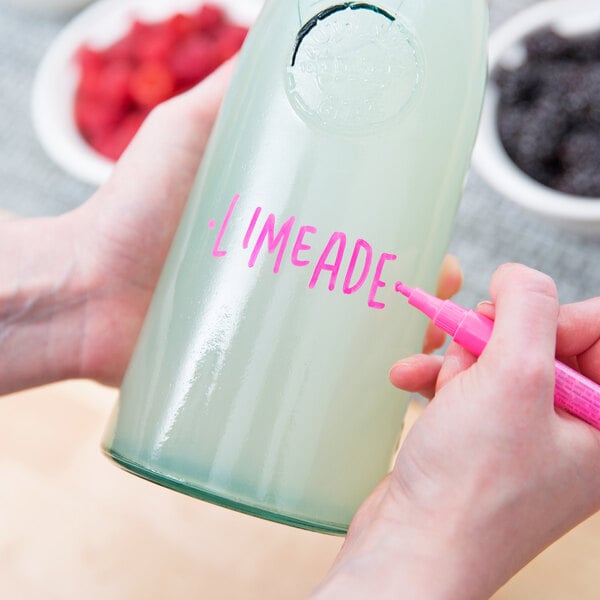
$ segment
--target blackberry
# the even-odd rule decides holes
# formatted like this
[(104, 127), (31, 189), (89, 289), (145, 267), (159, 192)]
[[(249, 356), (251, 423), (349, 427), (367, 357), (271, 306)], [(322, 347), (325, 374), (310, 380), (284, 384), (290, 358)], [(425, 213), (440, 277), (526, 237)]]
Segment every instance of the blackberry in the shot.
[(600, 31), (576, 38), (565, 38), (548, 28), (532, 33), (525, 41), (528, 58), (518, 67), (511, 70), (499, 68), (492, 74), (499, 91), (497, 126), (501, 141), (509, 157), (527, 174), (541, 183), (569, 194), (600, 198)]
[(534, 66), (525, 62), (524, 64), (514, 70), (509, 70), (501, 68), (494, 74), (494, 79), (497, 84), (500, 91), (500, 102), (506, 104), (527, 103), (533, 101), (537, 97), (539, 88), (538, 73)]
[(497, 120), (497, 126), (501, 140), (508, 153), (512, 156), (516, 155), (517, 141), (525, 119), (529, 113), (518, 106), (506, 106), (502, 105), (498, 107)]
[(597, 169), (589, 168), (562, 173), (564, 174), (556, 179), (552, 187), (558, 190), (569, 194), (586, 197), (595, 198), (600, 198), (600, 173)]
[(555, 98), (550, 96), (538, 100), (527, 113), (527, 118), (523, 120), (522, 127), (519, 134), (518, 153), (520, 160), (524, 160), (528, 157), (535, 160), (544, 161), (553, 160), (557, 151), (557, 147), (568, 128), (568, 122), (566, 114), (561, 109)]
[(600, 60), (600, 32), (594, 32), (594, 33), (583, 35), (575, 38), (567, 39), (568, 46), (566, 51), (570, 57), (579, 62), (594, 62)]
[(567, 170), (576, 170), (581, 166), (587, 167), (589, 165), (600, 173), (600, 131), (585, 129), (571, 131), (562, 141), (558, 150), (558, 156), (564, 169)]
[(535, 32), (527, 37), (524, 41), (527, 55), (530, 60), (535, 61), (555, 58), (564, 56), (568, 48), (568, 41), (550, 28), (545, 28)]
[(596, 124), (600, 125), (600, 61), (587, 65), (582, 69), (582, 73), (580, 91), (585, 107), (587, 121), (592, 126)]

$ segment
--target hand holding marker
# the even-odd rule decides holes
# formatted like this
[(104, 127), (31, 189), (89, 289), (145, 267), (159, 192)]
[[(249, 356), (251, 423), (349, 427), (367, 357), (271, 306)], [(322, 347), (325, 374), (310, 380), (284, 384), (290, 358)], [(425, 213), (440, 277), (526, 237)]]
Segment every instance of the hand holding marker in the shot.
[[(407, 297), (409, 304), (419, 309), (431, 319), (435, 325), (450, 335), (454, 341), (474, 355), (479, 356), (491, 337), (494, 321), (475, 311), (466, 309), (449, 300), (442, 300), (419, 289), (413, 289), (398, 281), (395, 287), (396, 291)], [(555, 405), (595, 427), (600, 430), (600, 386), (560, 361), (556, 361)]]

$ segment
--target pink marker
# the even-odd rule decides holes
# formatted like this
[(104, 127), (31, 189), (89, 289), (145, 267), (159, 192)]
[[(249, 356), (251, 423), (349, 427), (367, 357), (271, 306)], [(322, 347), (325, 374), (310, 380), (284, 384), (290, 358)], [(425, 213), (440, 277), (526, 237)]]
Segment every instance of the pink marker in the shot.
[[(491, 336), (494, 322), (478, 312), (466, 309), (448, 300), (441, 300), (419, 289), (412, 289), (398, 281), (394, 289), (408, 298), (408, 303), (419, 309), (431, 319), (435, 325), (450, 335), (454, 341), (476, 356), (480, 355)], [(555, 405), (590, 424), (600, 430), (600, 386), (573, 369), (556, 360)]]

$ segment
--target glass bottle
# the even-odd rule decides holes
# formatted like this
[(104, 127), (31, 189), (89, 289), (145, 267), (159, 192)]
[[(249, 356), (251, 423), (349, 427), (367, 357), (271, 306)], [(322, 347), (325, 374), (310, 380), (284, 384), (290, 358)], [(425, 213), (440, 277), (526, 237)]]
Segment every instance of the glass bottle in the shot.
[(486, 76), (487, 3), (482, 0), (383, 0), (376, 3), (268, 0), (247, 39), (141, 333), (104, 446), (107, 453), (129, 471), (173, 489), (264, 518), (322, 532), (343, 534), (361, 502), (388, 472), (397, 446), (408, 398), (390, 386), (387, 375), (393, 360), (420, 350), (426, 322), (393, 292), (397, 280), (432, 291), (448, 244), (478, 124)]

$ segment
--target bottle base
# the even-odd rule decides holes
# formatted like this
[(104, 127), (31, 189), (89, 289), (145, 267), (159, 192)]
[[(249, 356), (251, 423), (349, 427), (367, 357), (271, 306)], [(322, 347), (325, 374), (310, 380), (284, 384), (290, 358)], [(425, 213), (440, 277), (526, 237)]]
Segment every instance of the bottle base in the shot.
[(128, 472), (158, 485), (219, 506), (256, 517), (297, 528), (330, 535), (345, 536), (349, 525), (310, 520), (296, 516), (273, 511), (199, 488), (165, 474), (155, 471), (132, 461), (109, 448), (101, 448), (106, 456), (111, 459)]

